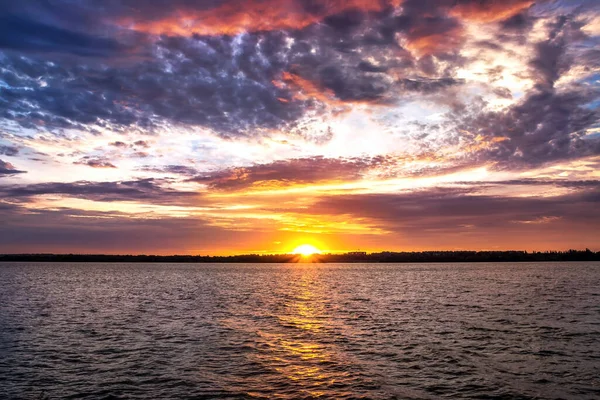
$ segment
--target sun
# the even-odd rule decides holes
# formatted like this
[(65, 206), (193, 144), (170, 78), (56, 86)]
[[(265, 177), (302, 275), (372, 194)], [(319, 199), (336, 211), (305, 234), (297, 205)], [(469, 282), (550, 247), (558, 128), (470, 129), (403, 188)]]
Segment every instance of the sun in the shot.
[(299, 254), (305, 257), (315, 254), (319, 254), (322, 252), (314, 246), (307, 244), (306, 244), (296, 247), (293, 251), (294, 254)]

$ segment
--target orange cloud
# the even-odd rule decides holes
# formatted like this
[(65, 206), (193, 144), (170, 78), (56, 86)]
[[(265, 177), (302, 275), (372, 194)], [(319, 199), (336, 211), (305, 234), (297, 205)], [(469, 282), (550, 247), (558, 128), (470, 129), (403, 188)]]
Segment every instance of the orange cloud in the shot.
[[(338, 106), (342, 104), (336, 97), (333, 91), (329, 89), (324, 89), (320, 87), (315, 83), (296, 74), (288, 72), (283, 72), (282, 79), (285, 84), (294, 88), (296, 92), (293, 97), (298, 100), (305, 101), (310, 99), (314, 99), (320, 102), (334, 106)], [(283, 83), (275, 81), (274, 84), (279, 87), (281, 87)]]
[(209, 9), (202, 10), (186, 9), (178, 9), (158, 20), (152, 20), (148, 21), (141, 18), (130, 17), (120, 20), (117, 24), (129, 27), (135, 30), (155, 34), (162, 34), (188, 36), (193, 34), (208, 35), (234, 35), (247, 31), (266, 31), (284, 29), (300, 29), (318, 22), (327, 16), (354, 9), (358, 9), (368, 12), (380, 11), (387, 7), (398, 7), (403, 0), (330, 0), (321, 2), (310, 10), (301, 0), (249, 0), (242, 5), (237, 1), (226, 1), (222, 5)]
[(465, 39), (463, 26), (454, 18), (435, 16), (430, 16), (425, 14), (420, 16), (416, 21), (404, 35), (400, 35), (398, 39), (400, 45), (410, 51), (414, 56), (421, 57), (428, 55), (434, 55), (453, 51), (462, 45)]
[(454, 7), (451, 11), (452, 15), (468, 21), (486, 23), (503, 20), (511, 17), (528, 8), (536, 2), (532, 0), (505, 0), (501, 1), (486, 0), (480, 1), (461, 2)]
[(479, 134), (473, 138), (473, 142), (465, 146), (462, 151), (466, 152), (473, 153), (493, 148), (496, 144), (511, 140), (507, 137), (497, 137), (487, 138)]
[(434, 34), (410, 39), (404, 44), (406, 48), (419, 57), (438, 53), (457, 48), (463, 42), (462, 29), (458, 27), (457, 28), (449, 32), (442, 34)]
[[(380, 98), (364, 98), (340, 99), (334, 90), (326, 87), (320, 82), (311, 80), (293, 72), (284, 71), (279, 80), (273, 80), (271, 84), (280, 89), (287, 88), (293, 92), (292, 99), (302, 101), (314, 100), (318, 102), (336, 108), (332, 112), (336, 115), (350, 111), (349, 104), (359, 105), (363, 104), (372, 106), (383, 105), (387, 104), (388, 99), (383, 96)], [(283, 103), (288, 103), (291, 99), (281, 98), (277, 99)]]

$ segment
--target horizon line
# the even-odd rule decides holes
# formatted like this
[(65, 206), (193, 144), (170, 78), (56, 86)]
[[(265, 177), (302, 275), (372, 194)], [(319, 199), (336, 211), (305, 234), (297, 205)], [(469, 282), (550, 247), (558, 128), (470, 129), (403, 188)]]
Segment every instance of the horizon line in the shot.
[[(288, 252), (260, 252), (236, 253), (225, 255), (216, 255), (196, 253), (194, 254), (160, 254), (138, 253), (78, 253), (70, 252), (66, 253), (44, 252), (37, 252), (27, 253), (22, 252), (18, 253), (0, 253), (0, 257), (15, 256), (97, 256), (120, 257), (199, 257), (224, 258), (231, 257), (254, 256), (264, 257), (271, 256), (286, 256), (301, 255), (300, 253)], [(600, 253), (600, 250), (595, 251), (588, 248), (582, 249), (572, 249), (558, 250), (553, 249), (539, 250), (521, 250), (515, 249), (493, 250), (471, 250), (467, 249), (455, 250), (403, 250), (359, 251), (331, 252), (314, 253), (307, 256), (329, 256), (352, 255), (404, 254), (445, 253), (522, 253), (526, 254), (553, 253), (568, 253), (572, 252), (591, 253)]]

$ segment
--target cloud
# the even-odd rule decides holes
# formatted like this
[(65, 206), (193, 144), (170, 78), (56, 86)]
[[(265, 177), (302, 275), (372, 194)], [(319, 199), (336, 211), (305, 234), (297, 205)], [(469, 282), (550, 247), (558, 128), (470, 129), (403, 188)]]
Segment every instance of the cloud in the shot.
[(159, 166), (161, 167), (153, 166), (145, 166), (140, 169), (141, 171), (163, 173), (181, 175), (192, 177), (198, 174), (198, 172), (195, 168), (183, 165), (169, 165), (165, 166)]
[(439, 235), (443, 232), (455, 232), (462, 227), (476, 227), (482, 232), (511, 227), (514, 221), (535, 221), (547, 223), (561, 223), (561, 229), (573, 230), (575, 226), (585, 225), (590, 229), (598, 226), (600, 219), (595, 211), (600, 201), (600, 193), (597, 186), (564, 195), (549, 197), (508, 197), (477, 194), (477, 187), (439, 188), (395, 194), (365, 194), (324, 196), (304, 212), (325, 217), (329, 215), (346, 215), (348, 219), (366, 219), (383, 229), (391, 231), (411, 233), (417, 235), (433, 228)]
[(24, 173), (27, 171), (21, 171), (16, 169), (13, 164), (0, 160), (0, 177), (4, 176), (8, 176), (16, 174)]
[[(457, 74), (472, 61), (462, 50), (469, 37), (467, 25), (476, 19), (491, 24), (501, 37), (519, 26), (530, 26), (535, 18), (529, 14), (529, 1), (487, 2), (405, 0), (401, 3), (356, 1), (348, 2), (250, 2), (243, 8), (226, 1), (197, 2), (173, 1), (165, 15), (165, 4), (112, 0), (102, 5), (91, 0), (78, 2), (72, 11), (45, 11), (47, 7), (11, 8), (11, 15), (24, 15), (52, 26), (63, 20), (65, 28), (80, 32), (84, 21), (91, 25), (90, 35), (129, 36), (126, 29), (108, 25), (134, 17), (149, 24), (189, 15), (221, 15), (219, 10), (231, 10), (234, 23), (269, 5), (274, 13), (319, 17), (319, 23), (302, 24), (296, 28), (248, 28), (236, 35), (219, 35), (220, 26), (205, 23), (206, 29), (216, 29), (212, 34), (182, 33), (139, 39), (143, 50), (137, 57), (108, 61), (57, 59), (49, 63), (44, 55), (6, 53), (0, 57), (1, 70), (0, 118), (27, 129), (46, 130), (61, 136), (67, 129), (97, 135), (109, 130), (125, 134), (132, 132), (157, 135), (179, 127), (196, 127), (229, 139), (268, 136), (277, 131), (322, 145), (331, 141), (336, 133), (320, 121), (330, 121), (359, 105), (376, 114), (417, 99), (443, 107), (459, 108), (466, 100), (461, 97), (473, 91), (495, 93), (509, 104), (506, 109), (484, 107), (459, 114), (445, 114), (452, 120), (435, 124), (446, 129), (444, 138), (458, 136), (453, 132), (470, 131), (497, 145), (476, 154), (479, 161), (519, 160), (531, 164), (595, 153), (596, 144), (582, 137), (581, 130), (592, 126), (596, 115), (590, 103), (599, 96), (596, 90), (577, 81), (568, 91), (554, 86), (582, 60), (592, 67), (600, 60), (591, 49), (576, 58), (572, 53), (585, 39), (576, 17), (560, 17), (539, 29), (549, 37), (531, 44), (532, 56), (522, 56), (536, 85), (534, 90), (514, 96), (508, 88), (476, 86)], [(489, 72), (489, 82), (509, 74), (504, 69)], [(146, 141), (135, 141), (134, 147), (146, 148)], [(122, 148), (130, 142), (118, 141), (111, 144)], [(496, 137), (506, 137), (511, 140), (494, 143)], [(218, 23), (227, 25), (227, 15)], [(485, 46), (471, 41), (468, 46)], [(544, 106), (553, 112), (541, 113)], [(98, 18), (90, 18), (97, 8)], [(553, 123), (559, 129), (550, 131)], [(114, 165), (109, 159), (104, 166)]]
[(79, 56), (106, 57), (129, 51), (128, 47), (111, 37), (101, 37), (88, 34), (81, 31), (76, 31), (53, 25), (37, 20), (30, 15), (12, 14), (10, 12), (0, 16), (0, 49), (18, 51), (64, 53), (73, 54)]
[(23, 127), (56, 130), (68, 128), (92, 132), (107, 129), (122, 131), (136, 129), (148, 133), (165, 123), (203, 126), (223, 136), (249, 135), (257, 129), (275, 129), (294, 121), (304, 114), (303, 102), (295, 101), (285, 105), (277, 99), (290, 96), (287, 90), (278, 89), (271, 82), (283, 64), (275, 62), (271, 67), (262, 53), (268, 51), (276, 58), (283, 49), (283, 37), (264, 38), (247, 36), (240, 38), (217, 38), (202, 40), (191, 38), (172, 38), (158, 41), (152, 50), (154, 58), (148, 61), (112, 67), (69, 63), (49, 64), (41, 59), (6, 56), (2, 61), (4, 68), (0, 73), (0, 79), (7, 83), (0, 101), (0, 117), (17, 122)]
[[(186, 249), (182, 244), (216, 236), (230, 247), (232, 231), (269, 232), (268, 244), (285, 230), (376, 232), (395, 248), (401, 240), (420, 244), (457, 242), (486, 246), (496, 237), (524, 239), (597, 236), (598, 181), (584, 180), (595, 175), (593, 165), (576, 159), (600, 154), (597, 71), (600, 65), (594, 3), (555, 2), (468, 0), (324, 0), (214, 0), (200, 1), (76, 0), (63, 7), (45, 0), (0, 1), (0, 128), (2, 157), (23, 157), (30, 184), (0, 186), (2, 222), (23, 242), (55, 249), (62, 243), (108, 249), (115, 247)], [(102, 171), (72, 166), (72, 162), (94, 168), (118, 168), (120, 182), (63, 182), (47, 182), (47, 172), (61, 180), (73, 171), (101, 177)], [(507, 180), (499, 182), (456, 182), (445, 188), (401, 191), (400, 186), (421, 187), (459, 176), (474, 179), (486, 175)], [(25, 172), (1, 160), (0, 176), (9, 176)], [(519, 179), (515, 176), (566, 176), (574, 180)], [(329, 183), (337, 188), (334, 195), (322, 195)], [(43, 152), (45, 165), (32, 158), (37, 150)], [(114, 212), (75, 210), (89, 206), (95, 210), (122, 209)], [(1, 244), (19, 242), (4, 235)], [(202, 186), (200, 193), (185, 188)], [(139, 179), (156, 175), (165, 179)]]
[[(240, 29), (237, 18), (251, 16), (254, 8), (261, 9), (261, 18), (248, 18), (247, 21), (279, 21), (265, 18), (263, 9), (314, 16), (323, 23), (304, 25), (292, 30), (273, 30), (259, 29), (233, 36), (191, 34), (189, 29), (181, 36), (136, 39), (142, 48), (137, 56), (128, 57), (126, 61), (102, 63), (62, 59), (52, 64), (34, 54), (27, 57), (4, 54), (0, 79), (6, 83), (0, 103), (0, 118), (17, 122), (24, 128), (57, 131), (71, 128), (99, 135), (103, 130), (152, 132), (172, 123), (203, 127), (225, 137), (256, 136), (277, 130), (294, 132), (300, 120), (307, 115), (327, 114), (331, 109), (358, 102), (389, 104), (406, 91), (417, 92), (422, 86), (426, 91), (443, 90), (449, 83), (460, 84), (460, 80), (451, 78), (451, 67), (459, 61), (455, 53), (460, 41), (460, 22), (442, 15), (433, 6), (426, 10), (416, 7), (414, 1), (407, 1), (405, 13), (398, 17), (393, 11), (399, 2), (364, 1), (302, 2), (289, 0), (281, 2), (252, 2), (241, 8), (237, 2), (190, 3), (186, 1), (170, 3), (171, 17), (183, 22), (185, 15), (226, 9), (225, 18), (231, 17)], [(131, 14), (151, 24), (165, 17), (165, 5), (124, 1), (111, 1), (98, 9), (99, 19), (109, 21), (121, 20)], [(54, 24), (65, 18), (60, 12), (50, 17), (32, 7), (16, 12)], [(91, 19), (91, 12), (99, 7), (84, 1), (70, 14), (80, 15), (82, 20)], [(122, 31), (91, 23), (93, 33), (103, 32), (127, 36)], [(401, 36), (422, 60), (417, 63), (415, 57), (399, 45), (396, 35)], [(71, 15), (66, 25), (81, 30), (81, 24)], [(449, 66), (443, 68), (429, 56), (434, 53)], [(210, 19), (203, 18), (201, 26), (211, 29)], [(414, 85), (429, 79), (431, 84)], [(227, 22), (218, 17), (219, 24)], [(434, 16), (423, 16), (423, 11)]]
[(136, 253), (141, 254), (186, 254), (219, 250), (224, 251), (231, 248), (231, 240), (248, 245), (251, 240), (261, 236), (255, 232), (239, 233), (212, 226), (208, 222), (198, 218), (131, 218), (117, 213), (96, 212), (65, 208), (50, 210), (30, 210), (26, 208), (12, 205), (5, 210), (0, 203), (0, 218), (3, 222), (4, 229), (0, 229), (0, 253), (29, 253), (33, 251), (44, 253), (68, 253), (79, 252), (83, 253), (128, 254)]
[(345, 159), (341, 158), (335, 159), (319, 156), (315, 157), (282, 160), (264, 164), (258, 164), (246, 167), (231, 168), (191, 178), (190, 181), (205, 184), (214, 189), (231, 190), (241, 189), (249, 187), (274, 186), (285, 186), (293, 184), (300, 184), (313, 183), (321, 181), (348, 181), (360, 179), (369, 169), (386, 165), (390, 165), (393, 161), (384, 157), (370, 157)]
[(285, 0), (248, 0), (242, 4), (234, 0), (225, 0), (216, 2), (194, 3), (183, 1), (172, 1), (168, 10), (148, 4), (141, 8), (138, 2), (124, 1), (120, 2), (126, 6), (135, 7), (136, 13), (120, 17), (117, 21), (121, 26), (143, 32), (154, 34), (163, 34), (175, 36), (204, 35), (235, 35), (245, 32), (254, 32), (280, 30), (298, 30), (319, 22), (325, 19), (327, 23), (334, 24), (335, 20), (328, 17), (355, 10), (377, 12), (389, 7), (396, 7), (402, 2), (398, 0), (339, 0), (317, 1)]
[(507, 19), (501, 21), (501, 26), (502, 30), (506, 33), (523, 33), (530, 30), (533, 26), (534, 22), (534, 18), (529, 17), (526, 13), (518, 13)]
[[(134, 142), (129, 144), (122, 141), (117, 141), (109, 143), (109, 146), (115, 147), (121, 149), (135, 148), (135, 147), (147, 149), (151, 146), (150, 145), (147, 141), (142, 140), (138, 140)], [(139, 155), (144, 152), (139, 151), (133, 154), (135, 156), (139, 157)]]
[(483, 23), (489, 23), (508, 19), (522, 12), (534, 4), (535, 0), (505, 0), (501, 1), (489, 0), (459, 0), (451, 10), (451, 14), (465, 20)]
[(133, 145), (136, 146), (144, 148), (149, 148), (150, 146), (148, 142), (143, 140), (138, 140), (134, 142)]
[[(318, 223), (360, 224), (382, 233), (373, 239), (355, 238), (363, 246), (392, 249), (435, 248), (533, 248), (542, 249), (591, 246), (590, 238), (596, 238), (600, 221), (595, 211), (600, 200), (598, 189), (584, 183), (584, 189), (565, 195), (550, 197), (509, 197), (481, 195), (478, 187), (440, 188), (404, 193), (321, 196), (310, 206), (282, 210), (280, 202), (268, 207), (265, 211), (280, 214), (285, 211), (288, 218), (299, 217), (296, 221), (314, 221)], [(242, 252), (273, 241), (272, 231), (236, 230), (234, 225), (241, 222), (239, 218), (229, 219), (229, 225), (214, 226), (224, 221), (199, 217), (163, 218), (157, 219), (142, 215), (130, 216), (115, 211), (107, 212), (78, 210), (66, 207), (49, 210), (28, 207), (26, 202), (9, 204), (0, 202), (0, 216), (11, 234), (7, 236), (6, 230), (0, 230), (0, 243), (13, 251), (34, 251), (83, 252), (197, 253), (200, 237), (203, 249), (231, 251), (232, 240), (239, 245), (233, 250)], [(116, 182), (75, 182), (68, 184), (53, 183), (2, 188), (3, 199), (32, 201), (35, 196), (53, 194), (99, 201), (144, 201), (160, 204), (197, 206), (198, 200), (194, 193), (169, 191), (160, 179)], [(279, 231), (277, 240), (288, 244), (293, 234)]]
[(84, 156), (83, 158), (78, 161), (74, 162), (74, 164), (81, 165), (85, 165), (89, 166), (93, 168), (118, 168), (108, 160), (107, 159), (91, 157), (89, 156)]
[(560, 217), (550, 216), (542, 216), (544, 217), (539, 217), (535, 219), (531, 220), (523, 220), (511, 221), (515, 223), (528, 224), (538, 224), (536, 225), (543, 224), (548, 224), (560, 219)]
[(0, 145), (0, 155), (12, 156), (16, 156), (19, 152), (19, 148), (14, 146)]
[(135, 202), (148, 201), (158, 204), (172, 204), (176, 203), (189, 204), (186, 199), (196, 198), (200, 196), (195, 192), (172, 190), (164, 186), (165, 181), (152, 178), (112, 182), (77, 181), (68, 183), (54, 182), (24, 185), (0, 186), (0, 193), (4, 199), (21, 200), (43, 195), (58, 195), (89, 200), (109, 202), (122, 201), (131, 201)]
[(572, 61), (566, 57), (565, 50), (566, 50), (568, 29), (573, 24), (568, 24), (567, 17), (562, 17), (550, 24), (550, 32), (548, 40), (535, 44), (535, 56), (530, 64), (536, 73), (538, 87), (547, 90), (553, 88), (554, 84), (561, 74), (561, 73), (568, 69)]
[(117, 141), (109, 143), (110, 146), (113, 146), (119, 148), (126, 148), (130, 147), (125, 143), (120, 141)]
[(408, 14), (403, 17), (399, 17), (396, 22), (398, 27), (398, 31), (403, 33), (404, 41), (400, 43), (418, 57), (430, 55), (438, 55), (451, 52), (459, 48), (463, 41), (463, 30), (460, 22), (453, 18), (449, 18), (445, 15), (434, 15)]
[[(99, 254), (229, 254), (233, 251), (246, 254), (262, 250), (272, 250), (273, 234), (255, 229), (241, 230), (229, 229), (213, 225), (211, 220), (198, 217), (164, 217), (159, 219), (151, 217), (132, 217), (116, 212), (83, 211), (66, 207), (56, 209), (32, 210), (25, 207), (0, 203), (0, 217), (4, 229), (0, 229), (0, 253), (76, 253)], [(289, 243), (294, 237), (294, 233), (280, 232), (278, 238), (284, 243)]]
[(587, 88), (581, 87), (579, 91), (575, 90), (562, 92), (552, 90), (546, 91), (532, 92), (521, 101), (505, 110), (494, 112), (483, 112), (467, 118), (458, 125), (463, 130), (487, 138), (505, 138), (490, 149), (486, 149), (478, 155), (501, 163), (501, 166), (521, 168), (527, 166), (534, 166), (565, 159), (577, 158), (600, 154), (600, 144), (598, 140), (584, 138), (586, 129), (595, 125), (599, 117), (598, 111), (586, 106), (598, 95), (595, 91), (590, 92)]
[[(600, 190), (600, 180), (578, 180), (556, 179), (512, 179), (514, 180), (496, 181), (492, 181), (488, 182), (484, 181), (479, 182), (474, 186), (485, 186), (487, 185), (500, 187), (509, 185), (511, 186), (516, 185), (549, 186), (563, 187), (583, 190), (594, 189)], [(465, 185), (473, 186), (473, 182), (464, 182)]]
[[(511, 105), (497, 111), (486, 111), (484, 107), (459, 110), (452, 118), (457, 122), (458, 130), (489, 139), (498, 138), (506, 138), (495, 146), (480, 153), (479, 157), (499, 162), (501, 168), (520, 168), (539, 165), (563, 159), (571, 159), (600, 154), (600, 140), (586, 136), (586, 131), (596, 125), (600, 119), (600, 113), (594, 104), (600, 96), (600, 86), (590, 85), (584, 81), (575, 81), (557, 88), (557, 82), (568, 71), (578, 67), (577, 60), (569, 50), (575, 43), (579, 43), (580, 24), (571, 18), (558, 17), (546, 24), (549, 31), (548, 38), (533, 45), (534, 52), (529, 65), (534, 85), (522, 98)], [(588, 60), (584, 68), (600, 68), (600, 61)]]

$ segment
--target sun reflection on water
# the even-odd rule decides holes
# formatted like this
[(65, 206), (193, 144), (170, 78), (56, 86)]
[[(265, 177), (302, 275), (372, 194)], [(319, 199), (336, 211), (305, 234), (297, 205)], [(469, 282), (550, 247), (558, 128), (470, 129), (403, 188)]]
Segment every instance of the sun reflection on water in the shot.
[(332, 323), (328, 317), (322, 283), (319, 279), (318, 272), (315, 268), (302, 270), (300, 275), (288, 282), (282, 297), (281, 311), (278, 316), (279, 326), (276, 332), (268, 334), (263, 333), (263, 337), (270, 345), (271, 351), (265, 354), (264, 364), (273, 366), (274, 370), (283, 380), (297, 384), (298, 392), (308, 396), (317, 397), (321, 396), (325, 393), (324, 389), (346, 378), (348, 373), (339, 367), (339, 362), (335, 346), (326, 339), (331, 337)]
[[(242, 389), (248, 395), (263, 398), (267, 392), (269, 398), (309, 398), (322, 397), (333, 390), (340, 399), (353, 394), (346, 390), (358, 381), (360, 373), (360, 367), (344, 349), (349, 327), (330, 317), (335, 305), (330, 286), (326, 285), (322, 275), (326, 270), (321, 266), (296, 265), (287, 265), (285, 271), (267, 283), (269, 304), (264, 310), (270, 310), (263, 314), (260, 309), (250, 307), (243, 312), (261, 315), (256, 324), (246, 323), (247, 319), (232, 318), (221, 322), (231, 329), (253, 335), (255, 342), (252, 346), (252, 350), (244, 353), (248, 364), (261, 371), (260, 375), (245, 377), (243, 386), (238, 382), (232, 382), (230, 389)], [(281, 392), (280, 387), (288, 387), (289, 391)], [(244, 315), (240, 310), (236, 310), (238, 316)], [(263, 298), (258, 294), (253, 298)]]

